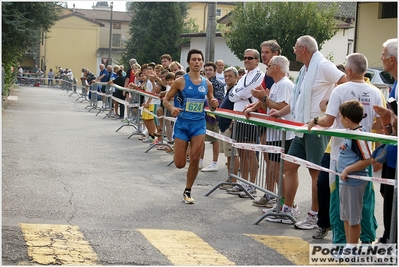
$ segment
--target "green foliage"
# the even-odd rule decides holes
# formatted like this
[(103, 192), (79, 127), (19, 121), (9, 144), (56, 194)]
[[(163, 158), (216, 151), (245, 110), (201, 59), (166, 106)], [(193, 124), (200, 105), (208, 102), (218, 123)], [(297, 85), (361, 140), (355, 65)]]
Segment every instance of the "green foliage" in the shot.
[(132, 2), (130, 6), (130, 10), (133, 14), (130, 26), (130, 30), (131, 38), (128, 40), (125, 52), (123, 56), (123, 62), (127, 63), (130, 58), (136, 58), (140, 64), (151, 62), (159, 62), (161, 54), (170, 54), (173, 59), (180, 58), (180, 50), (177, 45), (182, 41), (179, 35), (183, 32), (184, 24), (184, 20), (187, 15), (187, 3), (179, 2)]
[[(199, 33), (199, 26), (196, 24), (195, 19), (191, 18), (189, 20), (184, 23), (184, 25), (182, 33)], [(180, 39), (180, 43), (185, 43), (190, 41), (190, 39), (189, 37), (185, 37)]]
[(237, 7), (232, 12), (232, 23), (231, 30), (226, 33), (226, 38), (228, 46), (238, 58), (243, 59), (243, 52), (248, 48), (253, 48), (260, 51), (260, 44), (266, 40), (275, 39), (280, 45), (282, 49), (282, 53), (290, 60), (295, 60), (295, 56), (292, 48), (295, 45), (297, 38), (303, 35), (310, 35), (314, 37), (318, 43), (320, 49), (325, 41), (331, 39), (335, 34), (337, 30), (335, 26), (334, 17), (336, 6), (328, 9), (321, 9), (316, 2), (253, 2), (237, 3)]
[(17, 63), (29, 48), (39, 44), (41, 33), (48, 31), (50, 27), (54, 24), (61, 12), (61, 9), (56, 2), (2, 2), (2, 61), (5, 68), (5, 90), (8, 95), (8, 90), (16, 78), (11, 71), (11, 67), (17, 68)]

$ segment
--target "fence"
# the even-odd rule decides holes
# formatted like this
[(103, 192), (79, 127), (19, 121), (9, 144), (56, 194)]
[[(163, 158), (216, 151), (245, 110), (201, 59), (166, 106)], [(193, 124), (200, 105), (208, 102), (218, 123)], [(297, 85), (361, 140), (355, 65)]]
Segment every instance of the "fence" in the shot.
[[(275, 216), (286, 217), (294, 223), (296, 219), (289, 214), (281, 214), (280, 205), (282, 190), (283, 169), (284, 161), (289, 161), (307, 168), (319, 170), (338, 175), (339, 173), (296, 157), (291, 156), (284, 153), (287, 132), (305, 133), (309, 133), (306, 125), (299, 123), (269, 116), (257, 113), (251, 113), (251, 117), (247, 120), (242, 112), (236, 112), (229, 110), (218, 109), (212, 113), (218, 116), (232, 119), (234, 122), (233, 135), (232, 139), (216, 134), (212, 135), (232, 144), (233, 149), (243, 149), (255, 152), (279, 153), (281, 158), (281, 162), (278, 167), (278, 189), (277, 193), (267, 189), (273, 189), (273, 186), (267, 185), (267, 181), (262, 177), (265, 172), (275, 178), (276, 169), (272, 167), (272, 171), (265, 171), (270, 167), (263, 163), (268, 160), (261, 160), (262, 153), (258, 161), (258, 170), (255, 182), (251, 181), (246, 177), (239, 176), (232, 174), (233, 166), (230, 166), (230, 172), (229, 181), (224, 181), (219, 183), (206, 193), (207, 197), (220, 186), (226, 184), (239, 186), (249, 197), (253, 198), (244, 185), (238, 183), (232, 182), (232, 178), (238, 180), (244, 184), (255, 188), (269, 195), (277, 198), (275, 210), (269, 212), (259, 217), (253, 224), (257, 224), (265, 218), (269, 216)], [(348, 130), (324, 128), (317, 126), (312, 129), (312, 134), (340, 137), (363, 140), (393, 145), (397, 145), (397, 137), (365, 132), (356, 132)], [(237, 122), (243, 122), (252, 125), (252, 131), (257, 131), (261, 133), (273, 129), (281, 132), (278, 135), (271, 133), (270, 140), (281, 140), (281, 146), (274, 146), (266, 145), (260, 133), (257, 140), (251, 142), (236, 142), (235, 133), (242, 132), (244, 128), (237, 129)], [(390, 241), (396, 240), (397, 208), (397, 172), (395, 180), (377, 177), (369, 177), (349, 175), (348, 177), (360, 179), (394, 186), (394, 203), (393, 201)], [(257, 136), (248, 132), (245, 136)], [(234, 150), (230, 156), (234, 157)], [(245, 157), (245, 161), (248, 161), (248, 157)]]

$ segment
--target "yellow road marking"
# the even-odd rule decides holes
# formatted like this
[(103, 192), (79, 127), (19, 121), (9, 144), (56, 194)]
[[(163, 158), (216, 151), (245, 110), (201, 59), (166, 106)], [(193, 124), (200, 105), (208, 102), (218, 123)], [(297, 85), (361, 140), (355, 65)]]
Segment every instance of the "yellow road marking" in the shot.
[(27, 245), (28, 254), (32, 262), (47, 265), (100, 265), (96, 254), (83, 235), (78, 226), (41, 224), (19, 224), (22, 230), (25, 241)]
[(138, 229), (146, 238), (149, 242), (171, 261), (173, 265), (196, 266), (214, 266), (212, 265), (222, 266), (235, 265), (235, 263), (231, 261), (226, 257), (215, 250), (199, 237), (193, 233), (188, 231), (172, 230), (142, 229)]
[(268, 247), (272, 248), (292, 262), (297, 265), (309, 265), (309, 243), (298, 237), (278, 236), (257, 235), (245, 234), (249, 236)]

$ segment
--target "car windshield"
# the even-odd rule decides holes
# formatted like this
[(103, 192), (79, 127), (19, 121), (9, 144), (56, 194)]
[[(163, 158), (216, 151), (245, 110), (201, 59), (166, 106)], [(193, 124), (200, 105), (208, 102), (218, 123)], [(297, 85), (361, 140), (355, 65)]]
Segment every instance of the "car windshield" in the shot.
[(382, 71), (381, 73), (380, 71), (380, 76), (384, 83), (391, 84), (393, 84), (395, 81), (393, 77), (386, 71)]

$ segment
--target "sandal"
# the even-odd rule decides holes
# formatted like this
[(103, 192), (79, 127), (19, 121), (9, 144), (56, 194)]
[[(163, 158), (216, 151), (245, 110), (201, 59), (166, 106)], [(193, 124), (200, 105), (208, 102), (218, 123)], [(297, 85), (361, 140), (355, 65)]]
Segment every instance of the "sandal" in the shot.
[(171, 148), (167, 148), (165, 151), (165, 152), (170, 154), (174, 153), (174, 150)]

